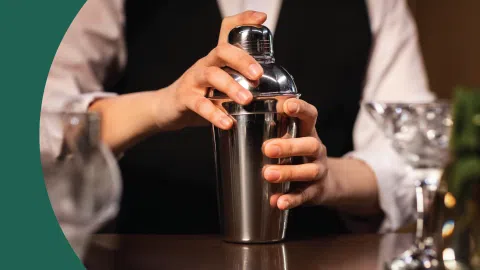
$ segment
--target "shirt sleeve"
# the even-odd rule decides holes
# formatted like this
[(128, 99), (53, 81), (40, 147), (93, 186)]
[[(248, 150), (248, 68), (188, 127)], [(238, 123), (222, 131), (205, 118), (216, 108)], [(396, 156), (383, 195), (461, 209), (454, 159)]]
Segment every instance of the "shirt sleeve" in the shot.
[[(369, 12), (373, 37), (373, 46), (364, 88), (363, 101), (373, 100), (387, 102), (426, 102), (434, 100), (434, 96), (429, 90), (428, 83), (419, 47), (417, 30), (415, 24), (405, 0), (388, 0), (384, 1), (368, 0)], [(361, 107), (353, 130), (354, 150), (346, 156), (348, 157), (358, 158), (368, 163), (376, 175), (379, 191), (379, 200), (380, 206), (384, 213), (384, 218), (379, 228), (379, 232), (387, 232), (396, 230), (413, 220), (415, 216), (415, 207), (414, 179), (406, 175), (406, 164), (395, 151), (380, 129), (376, 125), (363, 108)]]
[[(47, 79), (42, 102), (42, 111), (55, 112), (67, 111), (72, 112), (86, 112), (92, 101), (101, 98), (115, 96), (115, 94), (104, 92), (104, 86), (114, 83), (119, 76), (125, 65), (126, 57), (124, 37), (124, 21), (123, 0), (87, 0), (66, 32), (53, 60)], [(50, 119), (43, 119), (40, 124), (40, 147), (42, 152), (47, 152), (55, 155), (59, 155), (62, 142), (61, 125)]]
[(113, 96), (115, 94), (104, 92), (104, 86), (114, 82), (125, 65), (126, 57), (124, 35), (124, 5), (123, 0), (88, 0), (79, 12), (67, 31), (56, 53), (48, 75), (42, 103), (42, 110), (53, 111), (59, 111), (66, 110), (78, 112), (83, 112), (87, 110), (90, 103), (98, 98)]

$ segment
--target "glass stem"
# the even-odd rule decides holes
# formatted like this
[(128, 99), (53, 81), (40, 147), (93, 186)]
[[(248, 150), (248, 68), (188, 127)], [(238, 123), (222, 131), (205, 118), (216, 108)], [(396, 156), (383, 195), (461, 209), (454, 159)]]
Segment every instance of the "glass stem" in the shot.
[(426, 245), (426, 240), (430, 240), (435, 232), (435, 223), (432, 211), (434, 201), (438, 187), (442, 172), (442, 168), (414, 168), (415, 178), (416, 205), (417, 211), (416, 243), (421, 249)]

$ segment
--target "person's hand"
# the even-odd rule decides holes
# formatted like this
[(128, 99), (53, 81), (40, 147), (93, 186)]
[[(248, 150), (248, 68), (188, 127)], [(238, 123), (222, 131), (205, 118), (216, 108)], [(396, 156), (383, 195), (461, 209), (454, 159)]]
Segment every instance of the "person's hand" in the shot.
[(300, 99), (293, 98), (287, 100), (283, 105), (283, 109), (287, 115), (300, 119), (298, 138), (278, 139), (272, 139), (265, 142), (262, 147), (264, 154), (269, 158), (303, 157), (305, 164), (293, 165), (268, 165), (263, 168), (263, 175), (266, 180), (273, 183), (292, 182), (291, 186), (293, 190), (286, 194), (275, 194), (270, 199), (270, 204), (274, 207), (276, 206), (282, 210), (293, 208), (306, 203), (317, 204), (321, 203), (321, 198), (325, 188), (325, 183), (329, 176), (327, 164), (327, 153), (326, 148), (319, 139), (315, 127), (317, 116), (317, 109), (312, 105)]
[(232, 127), (233, 123), (232, 119), (219, 109), (209, 100), (205, 96), (209, 87), (213, 87), (226, 94), (234, 101), (239, 104), (244, 105), (250, 103), (253, 97), (251, 93), (240, 85), (228, 74), (221, 67), (227, 66), (237, 71), (250, 80), (257, 80), (262, 76), (263, 72), (262, 68), (253, 57), (243, 50), (228, 43), (228, 34), (235, 27), (241, 25), (261, 25), (266, 19), (266, 13), (247, 11), (237, 15), (225, 18), (222, 23), (217, 47), (212, 50), (208, 55), (200, 59), (191, 67), (176, 81), (165, 89), (158, 91), (169, 91), (171, 99), (172, 108), (176, 113), (169, 119), (161, 119), (157, 126), (173, 125), (175, 129), (198, 124), (198, 115), (202, 117), (221, 129), (228, 129)]

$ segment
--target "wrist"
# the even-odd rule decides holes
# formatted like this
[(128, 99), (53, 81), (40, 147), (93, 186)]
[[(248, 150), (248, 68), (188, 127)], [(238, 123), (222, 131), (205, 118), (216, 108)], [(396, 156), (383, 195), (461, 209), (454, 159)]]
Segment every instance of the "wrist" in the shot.
[(162, 131), (169, 131), (183, 128), (182, 124), (180, 120), (182, 113), (182, 109), (179, 105), (175, 93), (175, 83), (167, 87), (152, 92), (153, 96), (150, 101), (151, 103), (151, 113), (150, 117), (154, 123), (154, 127), (157, 132)]
[(348, 191), (345, 190), (343, 186), (340, 182), (335, 175), (335, 172), (330, 169), (324, 179), (324, 186), (323, 184), (324, 189), (321, 196), (320, 200), (320, 204), (331, 207), (335, 208), (341, 204), (345, 202), (345, 198), (349, 196), (345, 195)]
[(329, 158), (327, 162), (329, 167), (329, 174), (325, 180), (325, 190), (324, 201), (325, 205), (331, 206), (340, 211), (353, 215), (366, 216), (375, 215), (381, 213), (378, 203), (378, 188), (376, 184), (376, 178), (374, 174), (366, 163), (355, 159), (337, 158)]

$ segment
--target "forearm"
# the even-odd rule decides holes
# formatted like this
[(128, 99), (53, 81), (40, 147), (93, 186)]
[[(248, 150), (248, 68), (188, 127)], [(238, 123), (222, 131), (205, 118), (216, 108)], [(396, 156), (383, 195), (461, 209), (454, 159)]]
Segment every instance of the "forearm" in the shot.
[[(102, 139), (112, 150), (116, 154), (121, 153), (141, 140), (157, 132), (162, 131), (168, 127), (162, 125), (174, 117), (175, 110), (168, 106), (172, 106), (170, 91), (164, 90), (159, 91), (150, 91), (121, 95), (116, 97), (100, 99), (92, 103), (89, 107), (89, 111), (94, 111), (100, 113), (102, 120)], [(160, 101), (163, 106), (157, 106)]]
[(327, 193), (332, 197), (326, 199), (326, 204), (331, 205), (340, 210), (353, 215), (366, 216), (373, 215), (381, 213), (378, 200), (378, 188), (375, 174), (368, 164), (360, 160), (351, 158), (328, 158), (329, 176), (326, 184), (326, 188), (331, 190)]

